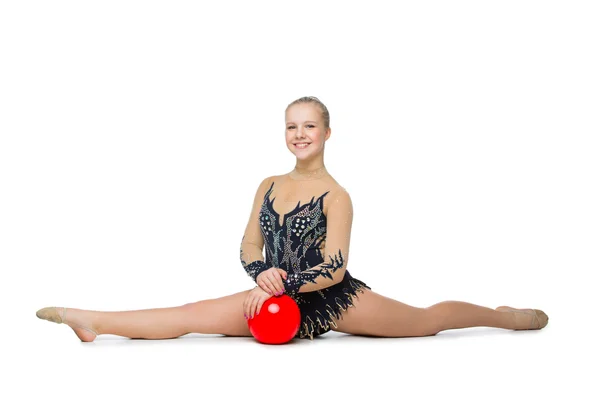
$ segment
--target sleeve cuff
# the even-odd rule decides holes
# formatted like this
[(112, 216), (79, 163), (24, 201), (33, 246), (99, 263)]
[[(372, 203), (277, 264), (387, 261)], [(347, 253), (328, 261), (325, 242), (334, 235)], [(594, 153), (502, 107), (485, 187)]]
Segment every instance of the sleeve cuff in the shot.
[(298, 293), (298, 292), (300, 288), (303, 284), (304, 283), (298, 275), (299, 274), (288, 274), (288, 278), (283, 282), (285, 291), (287, 293), (293, 294)]
[(268, 269), (269, 269), (269, 266), (264, 263), (264, 261), (258, 260), (249, 264), (245, 264), (244, 267), (248, 275), (256, 282), (256, 280), (259, 274)]

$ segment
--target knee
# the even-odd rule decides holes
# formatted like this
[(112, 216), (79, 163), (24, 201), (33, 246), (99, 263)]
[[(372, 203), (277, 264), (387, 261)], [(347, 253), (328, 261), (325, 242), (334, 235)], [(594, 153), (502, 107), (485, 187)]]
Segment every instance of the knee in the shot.
[(434, 308), (429, 307), (423, 309), (423, 319), (422, 317), (423, 325), (423, 336), (432, 336), (438, 333), (443, 330), (444, 321), (440, 313)]
[(179, 308), (183, 314), (184, 314), (189, 317), (190, 316), (197, 315), (200, 311), (205, 305), (206, 300), (202, 300), (202, 301), (193, 302), (184, 304), (184, 305), (179, 306)]
[(177, 308), (180, 313), (180, 318), (185, 326), (186, 332), (194, 332), (198, 331), (196, 326), (199, 319), (199, 315), (202, 315), (203, 311), (202, 311), (205, 306), (204, 301), (200, 301), (196, 302), (188, 303), (182, 305)]

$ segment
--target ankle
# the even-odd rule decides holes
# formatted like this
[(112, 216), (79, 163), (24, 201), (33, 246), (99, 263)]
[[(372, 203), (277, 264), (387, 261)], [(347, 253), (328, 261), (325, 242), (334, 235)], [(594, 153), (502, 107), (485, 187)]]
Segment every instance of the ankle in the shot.
[(503, 314), (503, 322), (505, 325), (506, 329), (510, 329), (514, 330), (518, 328), (517, 316), (516, 313), (515, 313), (511, 311), (507, 311), (503, 312), (499, 311), (499, 313)]
[(89, 319), (90, 327), (93, 330), (98, 334), (96, 335), (104, 334), (103, 326), (102, 326), (101, 322), (102, 318), (101, 317), (100, 312), (91, 312), (92, 314)]
[(81, 310), (81, 320), (83, 325), (87, 327), (98, 335), (102, 334), (102, 312), (86, 310)]
[[(94, 335), (99, 335), (98, 326), (97, 312), (87, 310), (72, 308), (68, 308), (66, 314), (66, 319), (65, 323), (78, 332), (82, 330)], [(87, 337), (88, 335), (83, 335)]]

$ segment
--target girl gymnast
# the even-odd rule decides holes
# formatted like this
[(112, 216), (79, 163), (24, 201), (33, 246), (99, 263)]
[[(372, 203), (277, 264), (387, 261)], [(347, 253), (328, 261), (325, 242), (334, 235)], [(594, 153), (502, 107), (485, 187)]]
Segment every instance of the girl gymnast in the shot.
[(81, 341), (91, 342), (100, 334), (113, 334), (131, 338), (156, 339), (175, 338), (190, 333), (219, 334), (227, 336), (251, 336), (247, 320), (254, 317), (268, 298), (285, 294), (293, 298), (301, 310), (301, 324), (295, 338), (311, 340), (331, 330), (349, 334), (378, 337), (401, 337), (432, 336), (444, 330), (483, 326), (517, 330), (542, 329), (548, 324), (548, 317), (543, 311), (535, 309), (519, 309), (503, 306), (493, 309), (461, 301), (444, 301), (425, 308), (411, 306), (376, 293), (365, 282), (353, 277), (347, 269), (353, 213), (351, 196), (328, 172), (324, 164), (325, 143), (331, 136), (329, 111), (317, 97), (302, 97), (289, 104), (285, 111), (285, 133), (287, 148), (296, 156), (296, 166), (290, 173), (264, 178), (256, 190), (250, 216), (240, 245), (240, 260), (245, 271), (256, 284), (254, 288), (219, 298), (202, 300), (174, 307), (110, 312), (61, 307), (45, 307), (36, 312), (38, 318), (70, 326)]

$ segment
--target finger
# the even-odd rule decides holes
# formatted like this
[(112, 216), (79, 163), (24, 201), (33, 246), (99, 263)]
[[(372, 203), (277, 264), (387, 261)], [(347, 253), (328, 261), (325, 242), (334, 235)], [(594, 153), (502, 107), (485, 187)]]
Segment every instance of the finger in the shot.
[(287, 280), (287, 272), (283, 270), (280, 269), (280, 273), (282, 288), (283, 291), (285, 291), (285, 280)]
[(265, 301), (272, 297), (273, 297), (273, 295), (270, 295), (266, 296), (260, 296), (259, 301), (257, 307), (257, 316), (260, 311), (261, 311)]
[(281, 291), (283, 293), (285, 293), (285, 283), (284, 283), (286, 278), (280, 277)]
[(249, 319), (251, 318), (252, 310), (253, 303), (256, 295), (256, 291), (255, 290), (251, 290), (253, 291), (249, 294), (247, 301), (246, 310), (247, 319)]
[(283, 280), (281, 274), (281, 272), (284, 270), (278, 269), (276, 274), (275, 275), (275, 284), (277, 289), (277, 293), (280, 294), (284, 292), (285, 288), (283, 284)]
[(252, 318), (251, 317), (251, 313), (252, 307), (253, 296), (250, 296), (248, 300), (248, 301), (246, 309), (246, 314), (248, 319)]
[(283, 293), (285, 290), (284, 282), (284, 278), (280, 275), (282, 274), (278, 274), (277, 279), (278, 286), (280, 289), (280, 293)]
[(270, 289), (270, 293), (271, 295), (275, 295), (278, 291), (276, 284), (276, 280), (272, 277), (269, 277), (267, 283)]
[(274, 290), (274, 294), (275, 292), (278, 296), (280, 294), (282, 290), (282, 286), (280, 277), (273, 277), (271, 281), (272, 286), (273, 284)]
[(254, 297), (252, 293), (248, 298), (245, 311), (248, 320), (249, 320), (251, 316), (252, 304)]
[(257, 304), (259, 300), (259, 296), (255, 296), (252, 300), (252, 303), (250, 309), (250, 318), (254, 318), (255, 315), (257, 310)]
[(262, 306), (265, 300), (264, 299), (260, 299), (258, 303), (257, 304), (257, 308), (256, 315), (260, 315), (259, 314), (262, 308)]
[(247, 318), (248, 312), (248, 295), (244, 301), (243, 306), (243, 312), (246, 319), (249, 319)]
[(268, 282), (261, 281), (259, 284), (260, 287), (266, 292), (270, 294), (273, 294), (271, 293), (271, 289), (268, 285)]
[(274, 271), (269, 271), (269, 272), (267, 275), (266, 273), (263, 281), (268, 290), (264, 290), (266, 291), (273, 295), (276, 293), (276, 286), (273, 285), (272, 280), (272, 272)]

